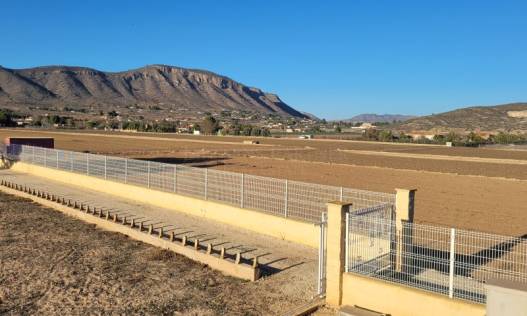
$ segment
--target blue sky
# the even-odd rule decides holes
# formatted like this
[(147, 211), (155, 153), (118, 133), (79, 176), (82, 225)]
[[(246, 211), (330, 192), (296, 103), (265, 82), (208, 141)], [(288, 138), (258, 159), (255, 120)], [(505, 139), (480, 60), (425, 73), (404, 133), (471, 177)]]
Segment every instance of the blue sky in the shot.
[(86, 66), (109, 71), (117, 71), (140, 67), (146, 64), (166, 64), (210, 70), (230, 77), (243, 83), (276, 93), (286, 102), (296, 108), (327, 118), (346, 118), (359, 113), (385, 113), (422, 114), (436, 113), (467, 105), (488, 105), (527, 100), (527, 1), (403, 1), (376, 0), (350, 1), (92, 1), (3, 1), (0, 7), (2, 14), (0, 21), (0, 65), (11, 69), (53, 64)]

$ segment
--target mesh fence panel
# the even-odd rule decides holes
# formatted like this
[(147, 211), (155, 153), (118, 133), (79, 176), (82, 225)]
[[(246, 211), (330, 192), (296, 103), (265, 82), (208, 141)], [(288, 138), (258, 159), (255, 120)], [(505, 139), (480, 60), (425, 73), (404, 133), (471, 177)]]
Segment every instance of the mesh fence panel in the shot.
[(527, 239), (520, 237), (503, 236), (478, 232), (460, 230), (456, 230), (454, 238), (455, 262), (455, 269), (456, 277), (454, 280), (455, 296), (461, 298), (471, 300), (476, 296), (480, 302), (484, 302), (485, 292), (482, 283), (494, 278), (501, 279), (523, 283), (527, 283)]
[(305, 220), (315, 222), (320, 221), (321, 215), (326, 209), (326, 204), (331, 201), (336, 201), (340, 200), (340, 194), (341, 190), (339, 187), (329, 186), (293, 181), (287, 181), (287, 193), (288, 197), (287, 204), (287, 216), (292, 218)]
[(361, 209), (375, 206), (383, 204), (395, 204), (395, 195), (391, 194), (361, 190), (354, 189), (348, 188), (342, 188), (343, 201), (353, 203), (352, 209)]
[(134, 184), (138, 185), (147, 186), (149, 185), (148, 172), (148, 162), (139, 160), (127, 159), (127, 166), (126, 183)]
[(285, 201), (286, 191), (286, 181), (284, 180), (249, 175), (245, 175), (244, 178), (243, 201), (243, 207), (253, 209), (261, 210), (265, 212), (280, 216), (285, 216), (286, 212), (286, 205)]
[(79, 173), (86, 174), (88, 173), (87, 169), (88, 163), (88, 154), (75, 152), (70, 152), (72, 153), (73, 165), (73, 171)]
[(176, 172), (176, 185), (177, 193), (203, 198), (205, 197), (205, 170), (203, 169), (184, 166), (178, 166)]
[(120, 182), (125, 182), (126, 172), (125, 168), (127, 163), (126, 160), (127, 159), (115, 157), (109, 157), (108, 155), (106, 162), (106, 179), (112, 180)]
[(351, 201), (355, 209), (385, 203), (395, 203), (395, 195), (350, 189), (332, 186), (322, 185), (228, 172), (138, 160), (50, 149), (21, 145), (10, 145), (5, 149), (13, 157), (33, 164), (60, 169), (121, 182), (143, 186), (158, 190), (168, 191), (200, 198), (208, 199), (246, 208), (254, 209), (272, 214), (316, 223), (320, 221), (321, 215), (326, 209), (326, 202), (338, 200)]
[(486, 297), (484, 285), (489, 278), (505, 279), (527, 284), (527, 239), (520, 237), (503, 236), (450, 228), (404, 222), (397, 228), (395, 221), (376, 217), (367, 217), (350, 214), (348, 224), (347, 271), (360, 274), (441, 294), (484, 304)]
[(175, 167), (172, 165), (154, 162), (150, 162), (150, 187), (156, 189), (164, 191), (174, 191), (175, 171)]
[(88, 165), (88, 175), (101, 178), (105, 178), (106, 174), (106, 168), (105, 163), (106, 159), (105, 156), (103, 156), (92, 154), (88, 154), (88, 159), (87, 157)]
[(42, 148), (34, 147), (34, 163), (37, 165), (45, 166), (46, 164), (46, 159), (47, 153), (46, 155), (47, 150), (44, 148)]
[(211, 200), (223, 202), (233, 205), (237, 206), (241, 206), (241, 195), (242, 191), (241, 187), (242, 183), (242, 175), (240, 174), (228, 172), (213, 170), (207, 170), (207, 198)]

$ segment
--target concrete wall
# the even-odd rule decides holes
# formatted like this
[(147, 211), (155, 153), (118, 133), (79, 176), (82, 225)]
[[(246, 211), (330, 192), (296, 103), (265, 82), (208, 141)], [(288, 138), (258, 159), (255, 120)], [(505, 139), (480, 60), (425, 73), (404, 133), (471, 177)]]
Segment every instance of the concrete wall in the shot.
[(393, 316), (418, 316), (422, 315), (433, 316), (481, 316), (485, 315), (485, 306), (480, 304), (476, 304), (456, 299), (451, 299), (445, 296), (413, 288), (400, 285), (396, 285), (388, 282), (367, 277), (348, 273), (344, 273), (342, 288), (342, 305), (355, 305), (372, 310), (389, 314)]
[(23, 172), (84, 188), (88, 188), (121, 197), (197, 216), (203, 217), (239, 227), (263, 234), (306, 245), (311, 247), (318, 248), (320, 228), (312, 224), (240, 208), (213, 201), (207, 201), (177, 194), (153, 190), (137, 186), (115, 182), (84, 175), (28, 164), (21, 162), (17, 162), (10, 168), (14, 171)]

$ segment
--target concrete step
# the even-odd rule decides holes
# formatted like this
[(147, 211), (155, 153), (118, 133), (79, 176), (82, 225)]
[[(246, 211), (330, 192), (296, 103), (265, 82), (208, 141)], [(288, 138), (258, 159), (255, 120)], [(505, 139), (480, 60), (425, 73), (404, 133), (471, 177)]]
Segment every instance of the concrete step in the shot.
[(387, 314), (370, 310), (356, 306), (347, 306), (347, 305), (340, 308), (338, 314), (340, 316), (387, 316), (390, 314)]

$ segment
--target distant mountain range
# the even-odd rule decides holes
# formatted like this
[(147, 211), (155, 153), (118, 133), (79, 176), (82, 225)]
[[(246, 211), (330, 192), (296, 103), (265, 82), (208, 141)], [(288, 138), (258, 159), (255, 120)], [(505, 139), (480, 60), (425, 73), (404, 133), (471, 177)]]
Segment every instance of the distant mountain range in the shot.
[(513, 103), (509, 104), (490, 106), (478, 106), (462, 108), (456, 110), (443, 113), (419, 117), (408, 120), (403, 123), (397, 125), (397, 129), (404, 130), (419, 130), (423, 131), (434, 130), (444, 131), (452, 129), (460, 129), (468, 131), (478, 130), (485, 131), (527, 131), (527, 103)]
[(399, 122), (400, 121), (405, 121), (412, 118), (415, 118), (416, 116), (407, 115), (393, 114), (361, 114), (353, 117), (349, 119), (343, 121), (355, 123), (358, 122), (363, 122), (372, 123), (376, 122), (391, 123), (395, 121)]
[(283, 102), (277, 95), (265, 92), (257, 88), (246, 86), (227, 77), (207, 71), (190, 69), (164, 65), (151, 65), (142, 68), (120, 72), (106, 72), (84, 67), (51, 66), (23, 69), (12, 69), (0, 67), (0, 107), (6, 107), (27, 112), (30, 106), (44, 106), (49, 105), (88, 110), (113, 110), (116, 105), (124, 108), (139, 105), (146, 110), (142, 115), (147, 114), (149, 107), (154, 106), (156, 111), (165, 110), (184, 110), (192, 112), (209, 112), (225, 110), (235, 110), (277, 114), (282, 116), (305, 117), (305, 115)]

